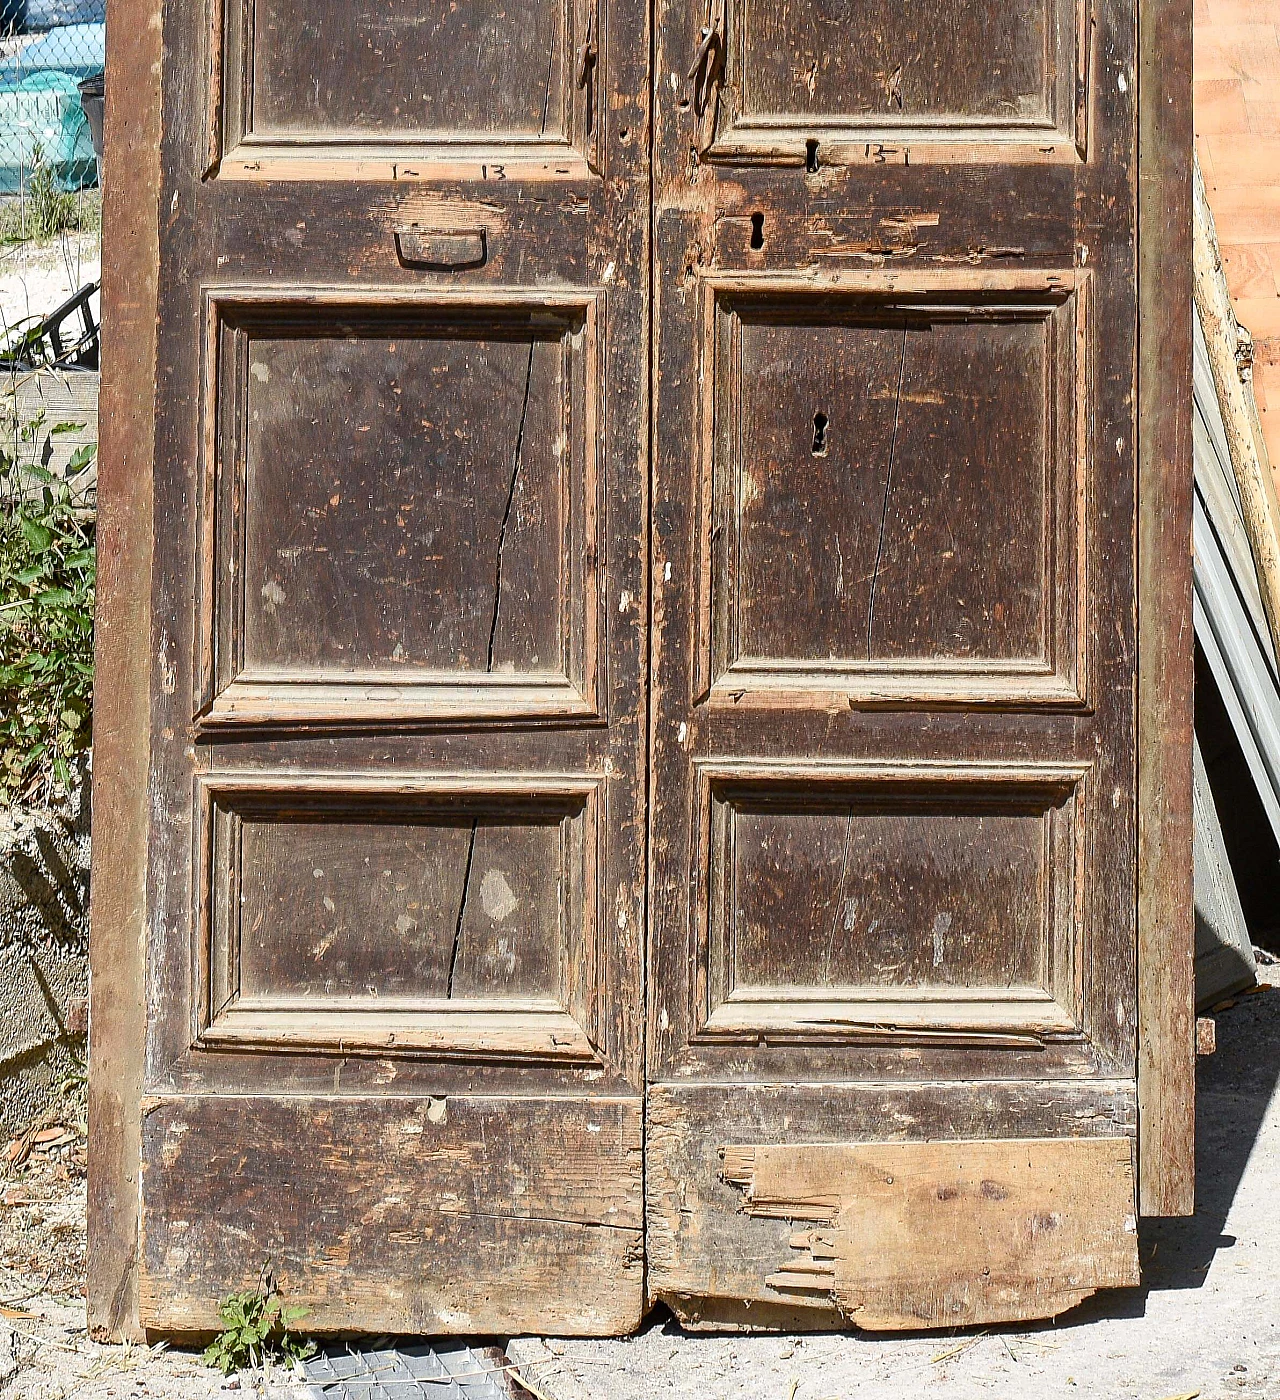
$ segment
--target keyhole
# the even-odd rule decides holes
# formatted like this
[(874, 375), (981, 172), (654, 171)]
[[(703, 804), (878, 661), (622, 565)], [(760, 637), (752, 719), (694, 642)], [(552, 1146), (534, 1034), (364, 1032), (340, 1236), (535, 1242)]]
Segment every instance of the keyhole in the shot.
[(808, 173), (817, 173), (819, 169), (818, 152), (819, 142), (815, 139), (809, 139), (806, 143), (806, 169)]
[(823, 412), (817, 412), (814, 417), (813, 424), (814, 428), (811, 452), (814, 456), (825, 456), (828, 450), (827, 433), (829, 419)]
[(761, 250), (764, 245), (764, 213), (757, 211), (752, 214), (751, 219), (752, 230), (750, 238), (750, 247), (754, 250)]

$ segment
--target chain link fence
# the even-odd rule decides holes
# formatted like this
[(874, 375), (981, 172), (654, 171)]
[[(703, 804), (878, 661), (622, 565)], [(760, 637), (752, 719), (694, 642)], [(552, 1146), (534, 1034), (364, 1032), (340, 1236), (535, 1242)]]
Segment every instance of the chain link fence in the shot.
[(101, 132), (106, 0), (0, 0), (0, 812), (12, 804), (43, 805), (73, 787), (90, 735), (98, 381)]

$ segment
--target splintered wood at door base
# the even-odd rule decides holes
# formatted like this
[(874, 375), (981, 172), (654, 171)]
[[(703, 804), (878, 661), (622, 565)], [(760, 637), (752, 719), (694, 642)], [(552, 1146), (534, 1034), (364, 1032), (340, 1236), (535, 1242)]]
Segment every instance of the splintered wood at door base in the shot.
[(689, 1326), (902, 1328), (1031, 1320), (1138, 1281), (1137, 1215), (1188, 1213), (1192, 1202), (1189, 13), (1185, 0), (861, 7), (723, 0), (468, 0), (444, 9), (407, 0), (120, 0), (110, 17), (107, 143), (131, 178), (107, 183), (95, 803), (90, 1316), (100, 1337), (211, 1329), (223, 1298), (271, 1275), (314, 1332), (622, 1334), (663, 1301)]

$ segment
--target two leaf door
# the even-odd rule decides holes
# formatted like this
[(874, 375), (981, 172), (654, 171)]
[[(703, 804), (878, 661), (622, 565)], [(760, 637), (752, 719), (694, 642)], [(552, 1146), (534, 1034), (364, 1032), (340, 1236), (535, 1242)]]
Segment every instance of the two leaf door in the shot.
[[(919, 1326), (1054, 1315), (1097, 1288), (1137, 1282), (1135, 1168), (1142, 1033), (1140, 754), (1177, 745), (1183, 491), (1173, 462), (1144, 485), (1142, 438), (1170, 430), (1139, 422), (1139, 250), (1146, 245), (1136, 171), (1139, 16), (1131, 0), (942, 0), (927, 13), (867, 0), (601, 0), (461, 1), (125, 0), (113, 11), (112, 75), (146, 97), (159, 140), (128, 189), (108, 162), (108, 297), (119, 326), (105, 392), (121, 405), (154, 364), (152, 412), (118, 415), (104, 431), (103, 532), (128, 532), (103, 588), (99, 738), (95, 886), (95, 1324), (104, 1331), (209, 1329), (220, 1298), (271, 1271), (316, 1330), (625, 1333), (660, 1299), (690, 1324)], [(1152, 1092), (1150, 1210), (1178, 1210), (1186, 1173), (1157, 1170), (1187, 1118)], [(1182, 1072), (1183, 981), (1169, 978), (1147, 1050), (1160, 1076)], [(1179, 967), (1189, 911), (1176, 880), (1150, 919)], [(1142, 645), (1166, 664), (1165, 712), (1143, 735)], [(1186, 834), (1174, 757), (1165, 837), (1172, 869)], [(1168, 522), (1171, 543), (1143, 563), (1136, 544), (1147, 512)], [(1153, 623), (1141, 613), (1144, 568), (1171, 602)], [(123, 153), (128, 119), (118, 98), (109, 121)]]

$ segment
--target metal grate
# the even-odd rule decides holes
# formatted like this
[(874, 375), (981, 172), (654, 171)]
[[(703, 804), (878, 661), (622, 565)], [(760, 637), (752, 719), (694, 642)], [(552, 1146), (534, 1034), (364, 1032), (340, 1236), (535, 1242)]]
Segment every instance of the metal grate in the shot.
[(305, 1377), (303, 1393), (310, 1400), (424, 1400), (509, 1400), (510, 1393), (502, 1384), (495, 1364), (466, 1346), (438, 1348), (426, 1343), (399, 1348), (344, 1351), (312, 1357), (301, 1364)]

